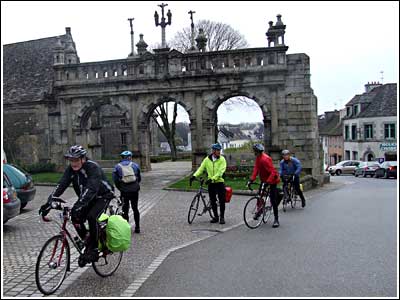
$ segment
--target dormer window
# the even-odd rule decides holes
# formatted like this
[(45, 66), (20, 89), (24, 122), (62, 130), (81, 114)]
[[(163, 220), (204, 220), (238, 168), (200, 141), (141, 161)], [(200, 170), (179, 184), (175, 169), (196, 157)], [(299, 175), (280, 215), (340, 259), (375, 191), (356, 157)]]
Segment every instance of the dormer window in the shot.
[(354, 106), (354, 113), (355, 117), (357, 114), (358, 116), (359, 110), (358, 108), (359, 108), (358, 104)]
[(351, 116), (351, 107), (347, 107), (346, 110), (346, 115), (347, 117)]

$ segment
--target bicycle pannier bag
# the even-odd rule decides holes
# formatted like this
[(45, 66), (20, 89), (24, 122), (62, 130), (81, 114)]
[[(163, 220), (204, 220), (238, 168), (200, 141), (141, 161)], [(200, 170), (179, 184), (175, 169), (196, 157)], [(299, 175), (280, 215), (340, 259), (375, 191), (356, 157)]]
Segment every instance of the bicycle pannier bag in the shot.
[(131, 162), (127, 165), (122, 165), (120, 162), (119, 166), (121, 167), (122, 173), (122, 179), (121, 177), (122, 182), (127, 183), (131, 183), (136, 181), (136, 177), (134, 171), (132, 167), (132, 162)]
[(232, 195), (233, 192), (232, 188), (227, 186), (228, 187), (225, 187), (226, 192), (225, 193), (225, 202), (228, 203), (230, 202)]
[(131, 226), (122, 216), (118, 215), (112, 215), (108, 218), (108, 222), (106, 228), (106, 244), (109, 250), (116, 252), (126, 251), (130, 247), (131, 241)]

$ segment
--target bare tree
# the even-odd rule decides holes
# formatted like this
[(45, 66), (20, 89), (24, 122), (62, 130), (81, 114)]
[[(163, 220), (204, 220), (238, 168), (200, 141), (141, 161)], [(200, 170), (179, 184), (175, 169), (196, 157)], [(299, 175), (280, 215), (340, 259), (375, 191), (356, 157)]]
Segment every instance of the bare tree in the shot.
[[(196, 23), (194, 28), (195, 36), (196, 37), (198, 33), (198, 29), (202, 28), (207, 38), (207, 51), (211, 51), (230, 50), (234, 49), (245, 48), (249, 46), (244, 36), (238, 31), (232, 28), (230, 25), (218, 22), (207, 20), (201, 20)], [(177, 49), (178, 51), (185, 52), (191, 47), (191, 30), (190, 25), (175, 34), (174, 38), (168, 43), (171, 47)]]
[(176, 161), (177, 159), (176, 142), (175, 138), (176, 128), (176, 121), (178, 106), (178, 102), (173, 102), (173, 110), (172, 121), (173, 122), (169, 123), (169, 110), (168, 106), (169, 102), (166, 102), (156, 107), (152, 116), (158, 127), (167, 140), (171, 150), (171, 157), (172, 161)]

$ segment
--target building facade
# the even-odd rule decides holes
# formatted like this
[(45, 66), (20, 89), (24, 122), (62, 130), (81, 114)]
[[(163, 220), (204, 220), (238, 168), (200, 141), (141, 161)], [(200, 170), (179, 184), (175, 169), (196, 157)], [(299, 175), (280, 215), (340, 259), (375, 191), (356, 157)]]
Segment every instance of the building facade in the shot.
[(365, 161), (388, 161), (397, 160), (397, 84), (393, 83), (383, 84), (373, 82), (365, 85), (365, 91), (363, 94), (354, 96), (346, 105), (346, 115), (343, 120), (344, 156), (345, 160), (351, 159)]
[(324, 165), (334, 165), (343, 160), (343, 148), (344, 144), (343, 141), (341, 112), (336, 110), (334, 111), (325, 112), (324, 115), (319, 116), (318, 127), (319, 125), (320, 141), (321, 141), (324, 155)]

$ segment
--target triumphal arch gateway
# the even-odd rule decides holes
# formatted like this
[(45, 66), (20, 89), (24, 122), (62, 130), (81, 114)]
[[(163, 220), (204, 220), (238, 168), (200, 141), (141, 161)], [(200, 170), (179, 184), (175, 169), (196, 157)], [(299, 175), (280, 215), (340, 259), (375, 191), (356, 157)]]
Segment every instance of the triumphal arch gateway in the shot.
[[(107, 115), (116, 117), (122, 121), (117, 128), (109, 132), (110, 139), (123, 133), (127, 144), (144, 170), (151, 169), (149, 150), (150, 138), (150, 120), (156, 106), (168, 101), (178, 102), (188, 113), (190, 120), (193, 168), (197, 167), (215, 141), (216, 116), (219, 105), (233, 96), (245, 96), (254, 100), (262, 110), (264, 126), (264, 144), (267, 152), (271, 153), (276, 162), (282, 149), (290, 149), (302, 161), (303, 169), (317, 179), (321, 175), (320, 152), (317, 119), (317, 99), (310, 85), (310, 59), (305, 53), (288, 54), (284, 39), (286, 26), (278, 14), (275, 24), (271, 21), (266, 33), (266, 47), (206, 52), (207, 37), (201, 29), (196, 38), (196, 47), (184, 53), (164, 46), (149, 53), (142, 34), (135, 48), (127, 58), (97, 62), (80, 63), (70, 28), (65, 29), (67, 34), (53, 38), (51, 48), (53, 77), (49, 91), (45, 93), (45, 99), (32, 106), (43, 115), (38, 122), (43, 127), (42, 134), (47, 135), (48, 139), (39, 139), (39, 143), (52, 162), (62, 164), (62, 155), (70, 145), (81, 144), (89, 149), (89, 154), (94, 160), (101, 159), (104, 143), (108, 143), (100, 133), (107, 125)], [(5, 99), (5, 109), (11, 111), (17, 107)], [(104, 116), (103, 121), (98, 120), (100, 115)]]

